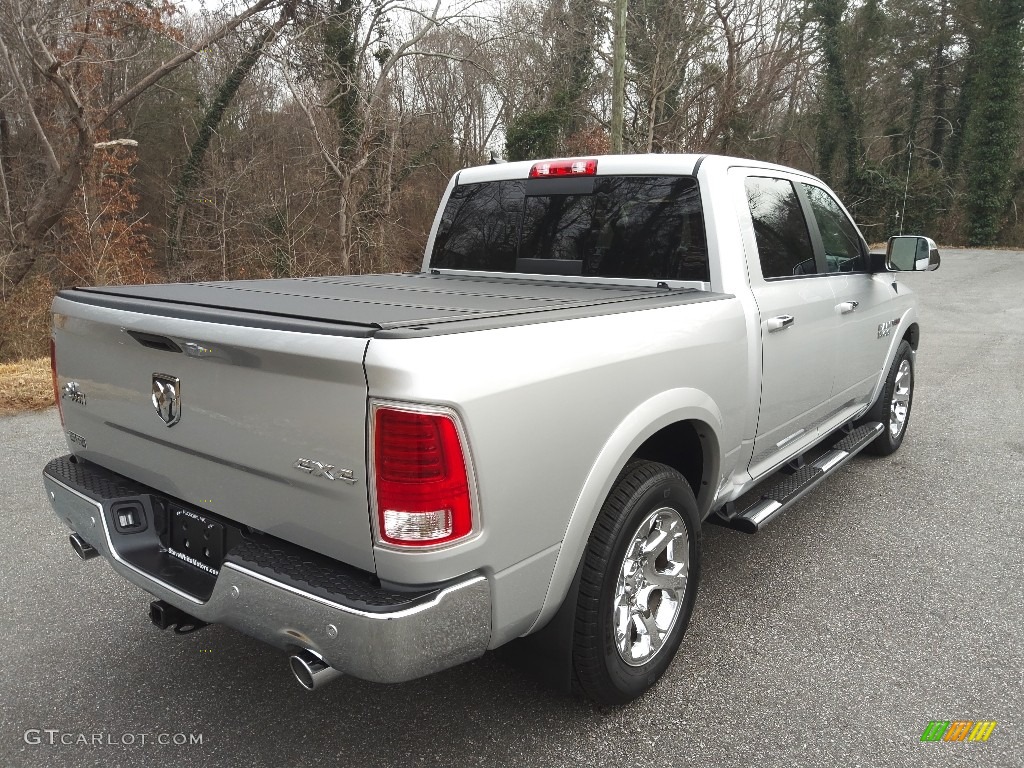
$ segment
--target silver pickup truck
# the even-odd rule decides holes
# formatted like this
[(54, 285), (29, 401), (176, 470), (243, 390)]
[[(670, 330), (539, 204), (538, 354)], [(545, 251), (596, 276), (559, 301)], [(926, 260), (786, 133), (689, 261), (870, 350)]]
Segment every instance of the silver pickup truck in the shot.
[(690, 619), (700, 576), (702, 523), (711, 521), (753, 534), (862, 449), (886, 455), (900, 447), (910, 419), (919, 326), (913, 295), (892, 272), (934, 270), (940, 261), (933, 242), (923, 237), (894, 237), (886, 254), (872, 254), (846, 210), (821, 180), (785, 167), (720, 156), (652, 154), (497, 164), (462, 170), (452, 179), (436, 214), (420, 273), (86, 288), (62, 291), (53, 302), (54, 387), (70, 452), (45, 466), (45, 491), (82, 559), (103, 555), (118, 573), (154, 596), (151, 621), (181, 632), (220, 622), (287, 651), (296, 678), (310, 690), (343, 673), (372, 681), (400, 682), (448, 668), (523, 636), (559, 681), (602, 703), (628, 702), (652, 686), (671, 663)]

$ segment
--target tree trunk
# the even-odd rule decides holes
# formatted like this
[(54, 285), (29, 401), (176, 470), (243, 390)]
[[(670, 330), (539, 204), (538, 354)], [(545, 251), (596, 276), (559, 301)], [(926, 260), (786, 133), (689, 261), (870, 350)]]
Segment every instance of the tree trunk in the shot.
[(624, 145), (623, 138), (624, 108), (626, 41), (627, 0), (616, 0), (614, 15), (614, 25), (613, 42), (614, 46), (613, 63), (613, 83), (611, 129), (611, 138), (612, 152), (616, 154), (623, 152)]
[(940, 21), (941, 25), (940, 38), (936, 46), (932, 64), (932, 68), (935, 78), (933, 97), (933, 106), (934, 120), (931, 139), (931, 150), (933, 154), (931, 164), (933, 168), (941, 168), (945, 140), (948, 129), (948, 123), (945, 117), (949, 89), (946, 78), (946, 68), (948, 61), (946, 49), (947, 41), (946, 37), (949, 18), (947, 0), (942, 0), (940, 12)]
[(94, 135), (91, 127), (83, 120), (79, 130), (79, 135), (70, 157), (58, 174), (49, 175), (30, 209), (24, 226), (18, 233), (18, 239), (14, 247), (14, 251), (3, 274), (3, 295), (7, 295), (8, 291), (19, 284), (29, 272), (37, 259), (44, 237), (63, 216), (81, 181), (83, 170), (91, 160), (94, 152)]
[(4, 215), (7, 223), (7, 228), (12, 244), (15, 240), (14, 224), (11, 206), (12, 185), (14, 178), (11, 162), (10, 133), (8, 120), (5, 111), (0, 108), (0, 190), (2, 190)]
[(339, 246), (340, 274), (346, 275), (351, 273), (351, 253), (350, 244), (351, 240), (350, 223), (350, 218), (348, 213), (349, 201), (352, 183), (352, 173), (348, 172), (341, 178), (340, 191), (339, 220), (338, 226)]

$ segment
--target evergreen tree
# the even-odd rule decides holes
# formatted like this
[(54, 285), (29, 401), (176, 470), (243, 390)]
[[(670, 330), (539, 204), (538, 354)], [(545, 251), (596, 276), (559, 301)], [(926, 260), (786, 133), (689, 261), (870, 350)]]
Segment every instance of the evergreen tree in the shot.
[(964, 158), (967, 173), (966, 188), (967, 236), (970, 245), (990, 245), (996, 242), (1009, 200), (1009, 189), (1020, 139), (1020, 95), (1024, 74), (1022, 70), (1022, 46), (1024, 42), (1024, 0), (988, 0), (978, 5), (978, 37), (973, 48), (976, 64), (976, 75), (971, 82), (970, 107), (965, 137)]
[[(819, 20), (820, 47), (824, 66), (824, 80), (818, 128), (817, 149), (819, 171), (823, 178), (841, 189), (847, 197), (859, 197), (862, 190), (860, 166), (863, 149), (861, 138), (862, 116), (855, 107), (847, 78), (848, 46), (844, 45), (844, 16), (849, 4), (848, 0), (813, 0), (813, 9)], [(877, 0), (868, 0), (862, 12), (877, 12)], [(841, 158), (842, 175), (835, 168), (837, 157)]]

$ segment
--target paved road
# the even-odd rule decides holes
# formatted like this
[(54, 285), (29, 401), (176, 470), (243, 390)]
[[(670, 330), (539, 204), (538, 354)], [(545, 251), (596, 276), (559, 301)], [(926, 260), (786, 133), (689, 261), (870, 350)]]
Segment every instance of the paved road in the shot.
[[(691, 629), (667, 678), (650, 694), (624, 709), (603, 709), (556, 696), (528, 676), (506, 651), (418, 682), (390, 688), (344, 679), (313, 695), (298, 688), (281, 654), (220, 626), (182, 637), (156, 631), (145, 617), (149, 597), (118, 578), (102, 561), (80, 562), (41, 495), (40, 467), (64, 449), (55, 412), (0, 419), (0, 636), (0, 766), (33, 765), (260, 765), (774, 766), (1024, 766), (1024, 365), (1024, 253), (949, 251), (939, 272), (905, 278), (921, 294), (923, 330), (912, 427), (900, 453), (885, 459), (859, 458), (756, 538), (711, 526), (706, 538), (705, 573)], [(985, 744), (922, 744), (918, 739), (930, 719), (997, 720), (996, 730)], [(163, 735), (203, 739), (199, 745), (154, 744)], [(101, 734), (102, 744), (59, 744), (80, 735)], [(40, 745), (25, 743), (29, 729), (60, 731), (39, 734)]]

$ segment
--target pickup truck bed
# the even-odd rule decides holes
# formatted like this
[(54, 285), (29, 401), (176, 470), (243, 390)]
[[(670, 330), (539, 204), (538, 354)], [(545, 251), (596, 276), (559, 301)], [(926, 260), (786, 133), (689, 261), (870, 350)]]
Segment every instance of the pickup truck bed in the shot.
[(397, 338), (470, 331), (625, 312), (724, 298), (723, 294), (693, 289), (598, 283), (572, 283), (529, 279), (420, 273), (333, 277), (82, 288), (61, 292), (61, 297), (81, 303), (160, 316), (270, 329), (361, 337)]

